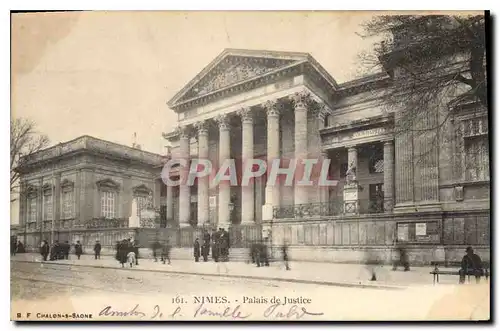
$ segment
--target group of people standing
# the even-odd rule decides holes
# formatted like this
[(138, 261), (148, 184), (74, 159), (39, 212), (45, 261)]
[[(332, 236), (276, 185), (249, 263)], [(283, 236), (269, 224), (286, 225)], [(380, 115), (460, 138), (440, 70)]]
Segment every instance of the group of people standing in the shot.
[(124, 267), (125, 263), (129, 262), (130, 253), (133, 253), (134, 257), (133, 260), (133, 264), (138, 265), (139, 255), (139, 246), (137, 241), (133, 241), (129, 238), (130, 239), (124, 239), (116, 243), (116, 253), (115, 257), (118, 262)]
[(203, 233), (203, 242), (201, 245), (197, 237), (194, 242), (194, 253), (195, 262), (199, 262), (200, 256), (202, 256), (204, 262), (207, 262), (211, 250), (211, 256), (215, 262), (225, 262), (229, 261), (230, 238), (228, 231), (222, 228), (217, 229), (219, 230), (214, 230), (211, 235), (206, 229)]
[(170, 257), (171, 246), (169, 240), (167, 239), (162, 245), (157, 239), (153, 244), (152, 250), (153, 252), (153, 256), (154, 262), (158, 262), (158, 256), (160, 256), (160, 261), (164, 263), (165, 265), (167, 261), (170, 266), (171, 262)]
[[(40, 253), (42, 256), (43, 261), (47, 261), (47, 257), (51, 261), (58, 260), (69, 259), (70, 249), (71, 251), (71, 246), (68, 241), (61, 243), (57, 240), (50, 246), (47, 240), (42, 240), (40, 247)], [(74, 252), (78, 259), (80, 259), (80, 257), (83, 253), (83, 247), (78, 240), (74, 246)]]
[(25, 253), (25, 249), (23, 244), (20, 240), (15, 238), (16, 237), (11, 237), (11, 246), (10, 252), (11, 250), (11, 256), (15, 256), (18, 253)]

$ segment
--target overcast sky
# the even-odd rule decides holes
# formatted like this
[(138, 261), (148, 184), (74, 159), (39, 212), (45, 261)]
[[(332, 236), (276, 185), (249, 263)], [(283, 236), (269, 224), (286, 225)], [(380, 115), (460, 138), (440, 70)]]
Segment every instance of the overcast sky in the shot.
[(371, 41), (364, 40), (355, 33), (361, 32), (360, 23), (370, 17), (371, 13), (335, 12), (84, 12), (80, 13), (44, 13), (14, 14), (12, 18), (12, 112), (15, 117), (27, 117), (35, 120), (40, 131), (48, 134), (52, 144), (66, 141), (85, 134), (128, 145), (133, 142), (133, 133), (137, 132), (137, 140), (145, 150), (161, 153), (165, 144), (160, 133), (174, 129), (177, 118), (165, 103), (225, 48), (238, 48), (309, 52), (339, 83), (352, 79), (361, 72), (357, 54), (371, 45)]

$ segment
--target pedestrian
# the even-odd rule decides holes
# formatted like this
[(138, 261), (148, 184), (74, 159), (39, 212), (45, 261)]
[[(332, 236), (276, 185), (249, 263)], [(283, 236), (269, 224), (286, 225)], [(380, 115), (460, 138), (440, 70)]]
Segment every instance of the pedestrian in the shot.
[(70, 249), (70, 245), (68, 241), (65, 241), (64, 245), (63, 250), (64, 259), (68, 260), (69, 258)]
[(212, 236), (212, 257), (215, 262), (218, 262), (219, 260), (219, 238), (218, 240), (219, 235), (218, 231), (214, 230), (213, 229)]
[(135, 254), (135, 265), (139, 265), (138, 260), (139, 262), (139, 242), (136, 240), (134, 240), (132, 245), (132, 249)]
[(101, 249), (102, 248), (100, 243), (99, 240), (96, 240), (96, 242), (94, 246), (95, 260), (100, 259), (100, 255)]
[(461, 268), (459, 271), (459, 283), (462, 284), (465, 282), (465, 275), (471, 275), (475, 276), (477, 284), (479, 282), (481, 277), (484, 273), (482, 262), (479, 256), (473, 252), (473, 250), (470, 246), (466, 248), (466, 254), (463, 258), (461, 262)]
[(11, 252), (11, 256), (15, 256), (17, 252), (17, 242), (15, 238), (16, 237), (11, 237), (10, 246)]
[(193, 255), (194, 253), (195, 262), (199, 262), (200, 252), (200, 245), (199, 240), (197, 237), (194, 242), (194, 250)]
[(161, 259), (163, 262), (164, 265), (168, 259), (168, 261), (169, 266), (171, 263), (170, 256), (170, 252), (171, 248), (168, 238), (165, 244), (164, 244), (162, 248)]
[(229, 261), (229, 256), (230, 242), (230, 238), (228, 230), (222, 229), (222, 235), (224, 251), (224, 257), (225, 261)]
[(398, 252), (399, 258), (394, 261), (392, 270), (395, 271), (399, 265), (403, 266), (405, 272), (410, 270), (410, 265), (408, 261), (408, 258), (406, 250), (404, 246), (400, 244), (396, 243), (396, 251)]
[(75, 245), (75, 254), (77, 257), (79, 261), (80, 259), (80, 257), (83, 253), (83, 249), (81, 243), (80, 245), (80, 241), (77, 241)]
[(156, 262), (158, 261), (157, 257), (160, 249), (161, 249), (161, 246), (157, 239), (153, 242), (152, 247), (154, 262)]
[(128, 254), (130, 251), (130, 249), (128, 241), (125, 239), (121, 241), (118, 246), (118, 251), (117, 255), (119, 263), (123, 266), (122, 267), (123, 269), (126, 262), (127, 264)]
[(49, 254), (50, 250), (50, 248), (48, 243), (46, 240), (42, 240), (40, 247), (40, 254), (42, 255), (43, 261), (47, 261), (47, 258)]
[(60, 254), (60, 245), (57, 240), (55, 240), (52, 245), (50, 249), (50, 260), (53, 261), (57, 260)]
[(289, 263), (288, 250), (288, 246), (285, 240), (282, 247), (282, 254), (284, 263), (286, 270), (290, 270)]
[(208, 261), (208, 257), (210, 249), (210, 240), (211, 238), (209, 233), (205, 229), (203, 239), (204, 240), (203, 243), (202, 251), (203, 261), (206, 262)]

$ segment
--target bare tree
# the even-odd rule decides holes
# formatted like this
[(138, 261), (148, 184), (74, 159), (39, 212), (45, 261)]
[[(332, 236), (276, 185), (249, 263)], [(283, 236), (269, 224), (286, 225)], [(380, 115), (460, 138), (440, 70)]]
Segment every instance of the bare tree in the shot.
[(11, 168), (10, 177), (10, 182), (11, 202), (17, 200), (16, 193), (18, 193), (19, 183), (19, 178), (20, 174), (17, 170), (24, 160), (23, 156), (31, 154), (41, 150), (48, 146), (49, 140), (47, 136), (37, 132), (35, 123), (31, 120), (23, 118), (17, 118), (15, 119), (11, 119), (10, 154), (10, 164)]
[(432, 146), (437, 146), (446, 135), (440, 135), (436, 133), (445, 127), (452, 113), (453, 105), (464, 103), (473, 103), (472, 111), (488, 109), (486, 66), (486, 20), (484, 15), (472, 16), (446, 16), (442, 15), (412, 16), (390, 15), (388, 16), (377, 16), (363, 24), (364, 32), (363, 37), (377, 38), (370, 52), (360, 54), (361, 62), (371, 70), (378, 68), (389, 73), (392, 81), (391, 87), (383, 92), (381, 101), (384, 106), (398, 111), (400, 116), (395, 134), (409, 133), (415, 136), (426, 135), (432, 138), (426, 153), (432, 150)]

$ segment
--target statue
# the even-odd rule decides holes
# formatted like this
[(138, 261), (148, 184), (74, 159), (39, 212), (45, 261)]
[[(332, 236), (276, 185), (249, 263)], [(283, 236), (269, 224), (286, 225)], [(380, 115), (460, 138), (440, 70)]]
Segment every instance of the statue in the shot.
[(356, 165), (355, 167), (354, 161), (352, 161), (348, 168), (346, 172), (346, 178), (348, 183), (357, 181), (356, 180)]
[(131, 215), (129, 218), (129, 227), (139, 227), (140, 225), (140, 219), (138, 215), (138, 206), (137, 199), (135, 198), (132, 200)]

